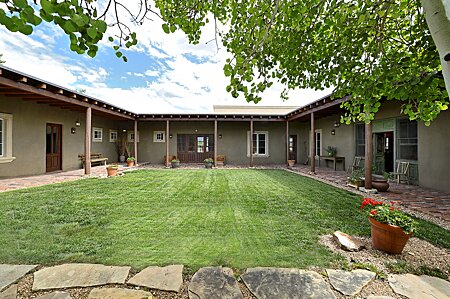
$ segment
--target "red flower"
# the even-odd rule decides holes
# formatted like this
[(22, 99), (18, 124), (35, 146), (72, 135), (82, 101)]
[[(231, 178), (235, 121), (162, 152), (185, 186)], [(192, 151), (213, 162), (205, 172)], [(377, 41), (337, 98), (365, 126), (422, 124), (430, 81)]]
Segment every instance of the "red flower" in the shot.
[(376, 215), (377, 214), (377, 210), (373, 210), (369, 213), (372, 215)]
[(394, 207), (391, 206), (390, 209), (392, 212), (394, 209)]

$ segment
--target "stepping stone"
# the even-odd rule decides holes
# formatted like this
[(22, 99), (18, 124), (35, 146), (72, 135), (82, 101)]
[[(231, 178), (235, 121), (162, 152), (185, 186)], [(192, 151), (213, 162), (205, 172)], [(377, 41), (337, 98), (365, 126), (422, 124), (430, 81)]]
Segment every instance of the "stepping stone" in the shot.
[(183, 269), (183, 265), (171, 265), (164, 267), (156, 267), (154, 266), (148, 267), (141, 271), (128, 281), (128, 284), (156, 289), (166, 291), (170, 291), (179, 292), (183, 283), (182, 273)]
[(0, 299), (16, 299), (17, 297), (18, 288), (17, 284), (15, 284), (11, 286), (4, 291), (0, 293)]
[(38, 299), (72, 299), (72, 298), (69, 293), (60, 291), (54, 291), (56, 292), (49, 293), (42, 296), (35, 298)]
[(376, 277), (376, 273), (366, 270), (358, 269), (350, 272), (342, 270), (326, 269), (331, 285), (338, 291), (343, 294), (349, 296), (353, 296), (357, 294), (368, 284)]
[(34, 273), (33, 291), (39, 290), (54, 289), (95, 286), (109, 284), (124, 284), (130, 269), (130, 267), (107, 266), (98, 264), (64, 264), (56, 266), (42, 269)]
[(7, 287), (9, 285), (16, 282), (21, 278), (31, 271), (36, 268), (36, 265), (16, 265), (0, 264), (0, 291)]
[(358, 251), (362, 250), (365, 246), (361, 241), (345, 233), (338, 231), (337, 231), (333, 233), (333, 236), (335, 240), (339, 245), (342, 249), (349, 251)]
[(206, 267), (198, 270), (192, 278), (188, 290), (190, 299), (244, 299), (236, 280), (233, 275), (233, 271), (229, 268), (215, 267)]
[(118, 288), (96, 288), (91, 291), (87, 299), (151, 299), (153, 295), (149, 292), (146, 292), (141, 290), (137, 290)]
[(370, 295), (366, 298), (369, 299), (396, 299), (390, 296), (382, 296), (374, 295)]
[(394, 291), (396, 293), (407, 297), (413, 299), (417, 298), (418, 299), (446, 299), (450, 298), (450, 282), (439, 278), (424, 275), (420, 276), (409, 274), (403, 275), (389, 275), (388, 280), (390, 285)]
[(319, 298), (324, 299), (329, 298), (336, 299), (330, 287), (325, 281), (322, 276), (315, 272), (296, 269), (278, 268), (260, 268), (248, 268), (246, 273), (240, 276), (251, 292), (259, 299), (287, 298), (291, 299), (310, 298)]

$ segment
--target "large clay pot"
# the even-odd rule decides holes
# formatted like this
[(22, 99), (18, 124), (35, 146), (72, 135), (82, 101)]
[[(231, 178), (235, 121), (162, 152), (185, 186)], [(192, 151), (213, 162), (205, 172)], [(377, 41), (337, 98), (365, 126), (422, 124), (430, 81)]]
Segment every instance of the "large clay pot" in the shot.
[(371, 229), (372, 243), (373, 247), (382, 251), (393, 254), (401, 254), (405, 245), (413, 233), (407, 234), (400, 227), (387, 224), (381, 223), (375, 220), (371, 217), (368, 218), (371, 224)]
[(127, 160), (127, 166), (130, 167), (134, 166), (135, 162), (134, 160)]
[(118, 169), (116, 168), (114, 168), (106, 167), (108, 177), (117, 176)]
[(206, 163), (205, 164), (205, 168), (210, 169), (212, 169), (213, 163), (212, 162), (208, 162)]
[(124, 161), (125, 163), (126, 157), (121, 155), (120, 157), (119, 155), (119, 162), (123, 163)]
[(387, 180), (381, 179), (373, 179), (372, 182), (372, 187), (376, 189), (379, 192), (386, 192), (389, 188), (390, 185), (389, 184)]
[(295, 164), (296, 160), (288, 160), (288, 165), (289, 167), (293, 167)]

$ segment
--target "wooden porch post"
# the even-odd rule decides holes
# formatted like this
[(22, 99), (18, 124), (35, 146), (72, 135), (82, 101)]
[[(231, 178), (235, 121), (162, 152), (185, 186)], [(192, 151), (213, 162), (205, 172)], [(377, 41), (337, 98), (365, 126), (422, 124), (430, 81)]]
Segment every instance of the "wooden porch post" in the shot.
[(136, 119), (134, 122), (134, 151), (135, 165), (139, 164), (138, 163), (138, 122)]
[(217, 166), (217, 162), (218, 144), (218, 124), (217, 120), (214, 120), (214, 165)]
[(372, 123), (371, 122), (365, 124), (365, 188), (368, 189), (372, 189), (372, 169), (373, 149), (372, 128)]
[(311, 118), (310, 137), (310, 159), (311, 169), (311, 173), (315, 173), (315, 127), (314, 116), (314, 112), (311, 112)]
[(250, 137), (249, 135), (250, 139), (250, 167), (253, 167), (253, 133), (254, 129), (253, 128), (253, 120), (251, 120), (250, 123)]
[(166, 123), (166, 167), (169, 167), (169, 138), (170, 140), (169, 135), (169, 120), (167, 120)]
[(289, 161), (289, 122), (287, 119), (286, 124), (286, 162), (289, 166), (288, 159)]
[(86, 175), (90, 175), (91, 171), (91, 158), (90, 160), (91, 153), (91, 137), (92, 117), (92, 108), (88, 107), (86, 111), (86, 116), (85, 137), (85, 153), (84, 151), (85, 159), (85, 173)]

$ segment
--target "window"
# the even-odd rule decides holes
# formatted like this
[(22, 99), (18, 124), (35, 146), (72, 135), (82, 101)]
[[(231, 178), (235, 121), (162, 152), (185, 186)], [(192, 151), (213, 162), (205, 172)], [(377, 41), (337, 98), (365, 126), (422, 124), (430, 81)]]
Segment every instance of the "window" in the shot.
[[(128, 131), (128, 142), (134, 142), (135, 138), (135, 136), (134, 131)], [(138, 131), (137, 142), (139, 142), (139, 133)]]
[(12, 155), (12, 132), (13, 116), (10, 114), (0, 113), (0, 163), (7, 163), (11, 162), (16, 159)]
[(399, 119), (397, 122), (397, 159), (404, 160), (408, 160), (417, 161), (418, 157), (418, 142), (417, 138), (418, 134), (417, 129), (417, 121), (411, 121), (407, 119)]
[(355, 134), (356, 144), (355, 155), (358, 156), (365, 156), (365, 125), (363, 124), (356, 124), (355, 127)]
[(92, 139), (93, 142), (102, 142), (103, 132), (102, 128), (95, 128), (94, 126), (93, 130)]
[[(264, 131), (255, 131), (253, 134), (253, 155), (258, 156), (263, 156), (268, 157), (269, 155), (269, 150), (268, 146), (269, 138), (268, 132)], [(250, 132), (248, 132), (247, 145), (247, 155), (250, 156)]]
[(165, 142), (165, 132), (163, 131), (154, 131), (153, 138), (153, 142)]
[(112, 142), (117, 142), (118, 140), (118, 131), (116, 130), (110, 130), (109, 133), (109, 141)]
[(316, 130), (315, 133), (315, 156), (321, 156), (322, 154), (322, 140), (321, 136), (322, 134), (322, 130)]

